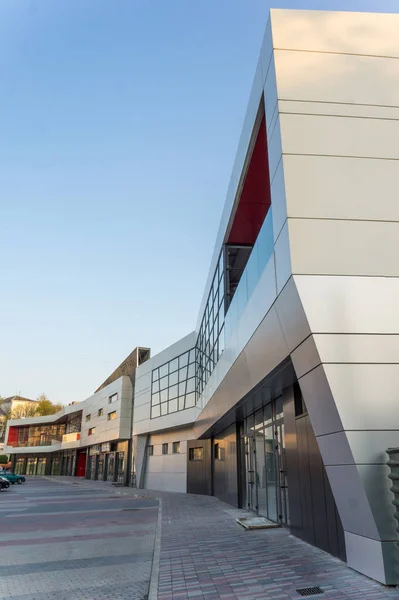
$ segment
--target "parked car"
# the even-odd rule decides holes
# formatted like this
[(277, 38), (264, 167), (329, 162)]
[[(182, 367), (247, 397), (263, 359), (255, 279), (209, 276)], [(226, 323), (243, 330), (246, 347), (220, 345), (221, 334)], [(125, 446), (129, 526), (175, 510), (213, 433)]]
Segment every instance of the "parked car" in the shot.
[(20, 484), (26, 481), (24, 476), (18, 475), (8, 472), (3, 472), (2, 471), (1, 476), (9, 481), (9, 483), (13, 484), (18, 483), (16, 484)]
[(0, 491), (4, 489), (8, 489), (10, 485), (10, 482), (6, 479), (2, 477), (0, 477)]

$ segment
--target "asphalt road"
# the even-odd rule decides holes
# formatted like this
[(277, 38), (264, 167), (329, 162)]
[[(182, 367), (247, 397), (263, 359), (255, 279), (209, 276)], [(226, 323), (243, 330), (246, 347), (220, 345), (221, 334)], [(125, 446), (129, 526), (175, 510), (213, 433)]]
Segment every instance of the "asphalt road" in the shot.
[(37, 477), (27, 477), (26, 484), (10, 486), (9, 490), (0, 492), (0, 599), (21, 600), (146, 600), (151, 572), (158, 507), (158, 501), (117, 495), (112, 489), (88, 489), (78, 483), (68, 485)]

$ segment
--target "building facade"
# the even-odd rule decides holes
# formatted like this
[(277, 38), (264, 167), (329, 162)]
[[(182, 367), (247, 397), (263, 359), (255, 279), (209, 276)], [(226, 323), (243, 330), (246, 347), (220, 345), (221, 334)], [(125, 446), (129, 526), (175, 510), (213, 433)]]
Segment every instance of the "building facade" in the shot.
[(16, 468), (34, 472), (71, 472), (97, 478), (128, 481), (141, 488), (214, 495), (232, 505), (242, 507), (290, 529), (291, 533), (346, 561), (353, 568), (385, 584), (399, 584), (399, 558), (386, 448), (399, 446), (399, 413), (395, 410), (399, 376), (399, 262), (399, 204), (395, 198), (399, 183), (397, 130), (398, 124), (399, 15), (310, 11), (272, 10), (266, 29), (195, 331), (152, 358), (144, 348), (143, 360), (136, 360), (133, 379), (127, 366), (114, 372), (90, 399), (39, 422), (54, 429), (42, 431), (35, 419), (9, 423), (7, 450), (12, 453)]
[(132, 465), (133, 390), (136, 367), (149, 358), (149, 348), (136, 348), (92, 395), (82, 402), (70, 404), (54, 415), (10, 420), (7, 427), (5, 452), (11, 454), (12, 466), (16, 473), (31, 475), (65, 475), (85, 477), (89, 479), (115, 482), (124, 485), (131, 483)]
[(341, 558), (353, 568), (385, 584), (398, 583), (398, 548), (385, 449), (399, 445), (399, 413), (395, 410), (399, 375), (399, 264), (397, 260), (399, 237), (398, 171), (399, 148), (395, 131), (398, 126), (399, 15), (310, 11), (272, 10), (266, 29), (195, 332), (137, 368), (133, 432), (136, 476), (139, 487), (210, 494), (262, 515), (290, 529), (293, 534)]

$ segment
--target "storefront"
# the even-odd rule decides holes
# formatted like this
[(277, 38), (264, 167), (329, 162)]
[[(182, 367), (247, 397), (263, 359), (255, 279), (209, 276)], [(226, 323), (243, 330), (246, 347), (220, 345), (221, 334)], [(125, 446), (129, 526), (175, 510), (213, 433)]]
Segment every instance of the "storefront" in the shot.
[(17, 474), (33, 476), (42, 476), (47, 475), (60, 474), (59, 469), (57, 470), (54, 466), (60, 463), (60, 454), (51, 455), (42, 453), (43, 454), (15, 456), (13, 460), (12, 470)]
[(91, 446), (88, 450), (88, 457), (86, 475), (86, 479), (104, 481), (117, 482), (122, 484), (126, 483), (127, 473), (128, 441), (120, 442), (107, 442)]

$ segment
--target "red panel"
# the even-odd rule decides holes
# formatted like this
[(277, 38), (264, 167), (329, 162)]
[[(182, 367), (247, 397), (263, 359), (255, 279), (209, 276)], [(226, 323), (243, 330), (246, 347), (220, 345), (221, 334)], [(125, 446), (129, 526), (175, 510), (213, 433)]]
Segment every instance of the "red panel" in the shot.
[(7, 441), (5, 445), (14, 446), (15, 446), (18, 440), (18, 429), (20, 429), (16, 426), (10, 426), (8, 432), (8, 436)]
[(86, 464), (86, 460), (87, 454), (85, 453), (79, 453), (78, 457), (77, 472), (77, 476), (79, 477), (83, 477), (85, 476)]
[(264, 116), (261, 123), (246, 175), (242, 191), (227, 241), (228, 244), (234, 244), (253, 245), (268, 211), (271, 203), (269, 169), (267, 148), (266, 125)]

